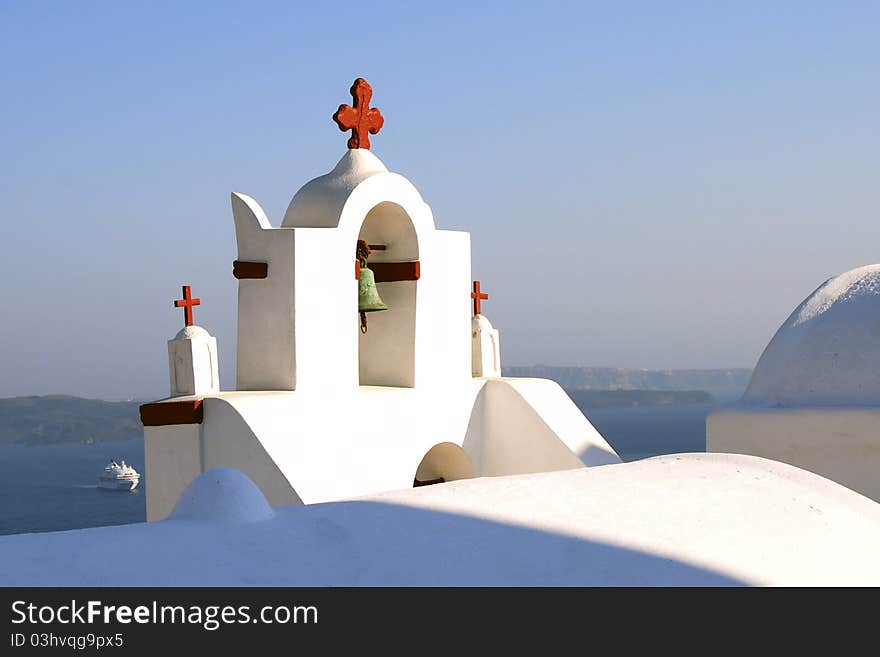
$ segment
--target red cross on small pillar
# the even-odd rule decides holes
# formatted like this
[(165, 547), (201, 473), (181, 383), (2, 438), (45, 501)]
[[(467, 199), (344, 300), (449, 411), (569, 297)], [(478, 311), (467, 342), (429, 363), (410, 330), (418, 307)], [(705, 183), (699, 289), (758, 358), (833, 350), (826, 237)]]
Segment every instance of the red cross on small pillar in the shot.
[(193, 298), (191, 294), (191, 286), (185, 284), (182, 288), (182, 293), (183, 299), (175, 300), (173, 305), (176, 307), (183, 307), (184, 309), (185, 326), (189, 327), (193, 325), (193, 307), (201, 304), (200, 298)]
[(352, 130), (352, 134), (347, 143), (349, 149), (370, 149), (369, 134), (377, 134), (385, 123), (380, 111), (376, 108), (370, 108), (369, 104), (372, 96), (372, 87), (362, 78), (357, 78), (350, 89), (353, 100), (353, 107), (346, 104), (341, 104), (332, 117), (342, 131)]
[(473, 291), (470, 296), (473, 300), (474, 315), (478, 315), (481, 314), (481, 301), (489, 299), (489, 295), (481, 291), (480, 280), (473, 281)]

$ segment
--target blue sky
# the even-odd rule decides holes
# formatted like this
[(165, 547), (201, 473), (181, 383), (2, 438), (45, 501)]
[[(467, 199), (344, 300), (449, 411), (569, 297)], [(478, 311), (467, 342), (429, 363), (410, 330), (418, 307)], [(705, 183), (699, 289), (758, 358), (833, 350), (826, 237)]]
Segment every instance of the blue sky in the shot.
[(3, 194), (0, 275), (0, 395), (60, 392), (111, 398), (163, 396), (167, 387), (166, 343), (182, 322), (171, 304), (185, 281), (203, 301), (195, 319), (219, 338), (223, 386), (234, 382), (236, 286), (229, 269), (236, 252), (228, 192), (241, 191), (257, 198), (277, 226), (293, 193), (307, 180), (332, 168), (345, 149), (345, 137), (329, 119), (356, 75), (368, 78), (386, 122), (372, 149), (391, 169), (411, 178), (432, 207), (439, 227), (472, 231), (474, 273), (492, 297), (484, 308), (501, 332), (506, 364), (562, 364), (657, 368), (751, 367), (779, 324), (801, 299), (832, 274), (880, 260), (880, 3), (785, 2), (423, 3), (266, 3), (0, 2), (0, 145), (0, 190)]

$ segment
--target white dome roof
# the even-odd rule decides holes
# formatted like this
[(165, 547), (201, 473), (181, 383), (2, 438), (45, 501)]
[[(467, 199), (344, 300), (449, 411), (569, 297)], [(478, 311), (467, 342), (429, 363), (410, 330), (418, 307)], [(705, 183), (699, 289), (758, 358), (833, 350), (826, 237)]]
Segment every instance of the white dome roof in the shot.
[(250, 478), (234, 468), (216, 468), (206, 471), (189, 484), (170, 514), (171, 518), (192, 520), (237, 523), (265, 520), (273, 516), (274, 512), (259, 488)]
[(188, 340), (199, 339), (208, 339), (212, 337), (206, 329), (196, 325), (193, 325), (182, 328), (175, 336), (174, 340), (190, 339)]
[(763, 352), (744, 396), (743, 401), (781, 405), (880, 405), (880, 265), (876, 264), (855, 269), (828, 280), (803, 301), (781, 327)]
[(310, 181), (297, 191), (290, 203), (283, 220), (282, 227), (328, 227), (335, 226), (344, 203), (357, 185), (370, 176), (389, 172), (380, 159), (367, 149), (349, 149), (332, 171)]
[(477, 314), (472, 319), (472, 330), (475, 331), (482, 329), (483, 330), (494, 330), (493, 326), (487, 317), (481, 314)]

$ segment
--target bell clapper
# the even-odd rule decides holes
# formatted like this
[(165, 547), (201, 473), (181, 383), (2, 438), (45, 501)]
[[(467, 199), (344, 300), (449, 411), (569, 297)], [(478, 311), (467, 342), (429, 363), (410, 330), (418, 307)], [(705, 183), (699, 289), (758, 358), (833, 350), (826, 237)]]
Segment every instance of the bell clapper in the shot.
[(365, 312), (361, 311), (360, 313), (360, 329), (362, 334), (367, 334), (367, 320)]

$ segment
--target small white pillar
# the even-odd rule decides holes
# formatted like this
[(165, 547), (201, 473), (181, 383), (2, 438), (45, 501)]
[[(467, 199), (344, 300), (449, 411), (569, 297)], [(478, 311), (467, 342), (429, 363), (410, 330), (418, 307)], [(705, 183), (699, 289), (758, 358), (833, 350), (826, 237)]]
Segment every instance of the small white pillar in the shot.
[(488, 318), (481, 314), (477, 314), (472, 319), (472, 377), (501, 377), (500, 343), (499, 331), (493, 327)]
[(198, 326), (193, 325), (183, 328), (168, 344), (171, 396), (210, 394), (219, 392), (219, 376), (217, 342), (206, 330)]

